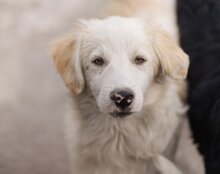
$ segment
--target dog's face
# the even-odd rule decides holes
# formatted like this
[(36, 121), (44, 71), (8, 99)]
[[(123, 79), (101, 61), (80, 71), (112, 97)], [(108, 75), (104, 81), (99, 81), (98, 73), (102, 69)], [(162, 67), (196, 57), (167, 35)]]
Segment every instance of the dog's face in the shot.
[(90, 91), (94, 97), (101, 112), (110, 114), (114, 116), (126, 116), (133, 113), (141, 111), (144, 101), (144, 96), (156, 75), (160, 66), (163, 72), (172, 78), (177, 79), (181, 79), (185, 77), (188, 69), (188, 57), (165, 32), (149, 27), (140, 20), (133, 18), (128, 18), (112, 17), (104, 20), (93, 20), (81, 23), (77, 31), (65, 38), (58, 41), (55, 47), (54, 54), (54, 59), (56, 66), (68, 88), (74, 93), (78, 94), (85, 90)]

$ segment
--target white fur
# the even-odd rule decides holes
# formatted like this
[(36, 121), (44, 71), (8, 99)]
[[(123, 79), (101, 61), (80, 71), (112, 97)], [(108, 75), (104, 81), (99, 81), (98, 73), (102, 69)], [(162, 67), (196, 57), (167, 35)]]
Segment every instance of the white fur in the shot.
[[(180, 129), (179, 126), (184, 119), (186, 107), (180, 97), (180, 90), (184, 90), (183, 86), (174, 79), (183, 79), (186, 74), (188, 66), (188, 58), (184, 52), (178, 47), (176, 33), (171, 33), (176, 30), (175, 26), (170, 24), (170, 29), (163, 28), (163, 24), (158, 25), (158, 20), (154, 24), (154, 20), (146, 21), (139, 18), (111, 17), (103, 20), (99, 20), (81, 21), (77, 29), (73, 32), (74, 34), (59, 42), (54, 52), (54, 61), (65, 83), (72, 93), (72, 100), (71, 104), (72, 112), (68, 114), (67, 121), (67, 135), (69, 148), (72, 160), (71, 166), (73, 174), (154, 174), (158, 173), (167, 174), (177, 174), (184, 173), (184, 170), (180, 169), (175, 161), (176, 152), (178, 152), (179, 133)], [(119, 110), (109, 97), (112, 90), (122, 88), (129, 88), (134, 92), (135, 96), (131, 109), (132, 115), (122, 118), (115, 118), (109, 114)], [(134, 60), (137, 55), (146, 58), (146, 63), (139, 65), (135, 64)], [(105, 62), (103, 66), (94, 65), (93, 60), (98, 57), (102, 57)], [(71, 57), (67, 57), (69, 50)]]

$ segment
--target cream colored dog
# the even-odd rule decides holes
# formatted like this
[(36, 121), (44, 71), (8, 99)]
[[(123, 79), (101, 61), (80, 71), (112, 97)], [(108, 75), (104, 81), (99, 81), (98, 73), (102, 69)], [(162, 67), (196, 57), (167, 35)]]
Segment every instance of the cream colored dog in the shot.
[(175, 22), (175, 2), (171, 0), (126, 0), (116, 1), (112, 0), (104, 11), (110, 15), (119, 15), (106, 18), (102, 20), (95, 19), (87, 21), (80, 21), (75, 27), (72, 33), (58, 40), (55, 45), (53, 52), (53, 57), (57, 70), (61, 75), (66, 86), (70, 89), (73, 102), (71, 102), (72, 112), (68, 115), (67, 126), (68, 142), (71, 153), (73, 174), (160, 174), (201, 173), (197, 167), (201, 160), (196, 158), (195, 167), (191, 162), (196, 156), (196, 152), (189, 139), (183, 130), (187, 127), (184, 121), (186, 107), (183, 101), (185, 91), (183, 79), (186, 77), (189, 63), (188, 57), (178, 45), (178, 40)]

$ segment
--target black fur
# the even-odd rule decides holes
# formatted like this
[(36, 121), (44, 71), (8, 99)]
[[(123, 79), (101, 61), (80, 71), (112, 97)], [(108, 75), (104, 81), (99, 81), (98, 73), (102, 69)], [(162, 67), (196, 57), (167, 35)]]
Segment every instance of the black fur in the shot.
[(188, 78), (189, 82), (189, 101), (190, 105), (189, 116), (191, 127), (193, 131), (195, 142), (199, 144), (199, 150), (204, 157), (205, 161), (206, 174), (220, 174), (220, 0), (178, 0), (178, 6), (177, 10), (178, 14), (178, 21), (180, 30), (181, 42), (183, 48), (190, 56), (191, 65), (190, 66)]

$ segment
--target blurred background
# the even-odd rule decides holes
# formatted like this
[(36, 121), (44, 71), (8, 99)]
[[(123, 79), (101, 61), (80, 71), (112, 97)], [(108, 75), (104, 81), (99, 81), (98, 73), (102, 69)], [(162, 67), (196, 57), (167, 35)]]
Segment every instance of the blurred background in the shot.
[(0, 0), (0, 98), (0, 174), (69, 174), (68, 163), (68, 155), (65, 146), (63, 128), (63, 121), (66, 108), (67, 92), (59, 76), (54, 69), (52, 61), (49, 55), (50, 42), (55, 38), (70, 30), (74, 23), (79, 18), (90, 18), (96, 16), (102, 6), (103, 0), (39, 0)]

